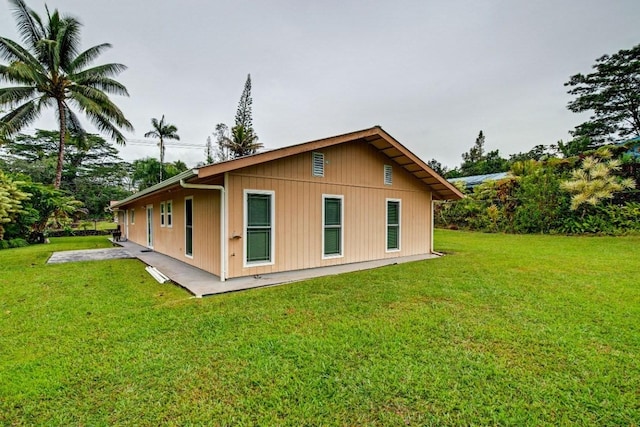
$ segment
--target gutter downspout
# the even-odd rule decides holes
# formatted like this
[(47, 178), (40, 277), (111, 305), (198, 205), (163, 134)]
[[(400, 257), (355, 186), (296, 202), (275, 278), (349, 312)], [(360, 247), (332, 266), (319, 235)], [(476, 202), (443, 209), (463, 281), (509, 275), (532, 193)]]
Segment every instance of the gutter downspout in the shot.
[(220, 252), (221, 256), (220, 261), (220, 281), (224, 283), (226, 275), (226, 242), (227, 240), (225, 214), (226, 210), (225, 201), (226, 196), (225, 187), (220, 185), (194, 184), (187, 183), (181, 178), (180, 183), (181, 188), (191, 189), (214, 190), (220, 190)]
[(435, 202), (433, 199), (433, 194), (431, 191), (430, 196), (431, 211), (430, 238), (430, 252), (432, 253), (436, 253), (434, 249), (434, 235), (435, 213)]

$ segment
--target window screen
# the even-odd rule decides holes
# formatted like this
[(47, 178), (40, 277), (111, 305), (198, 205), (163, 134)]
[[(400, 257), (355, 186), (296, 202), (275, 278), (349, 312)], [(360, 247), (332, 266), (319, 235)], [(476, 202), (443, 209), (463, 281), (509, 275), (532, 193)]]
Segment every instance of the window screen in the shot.
[(247, 228), (246, 232), (247, 238), (246, 249), (247, 257), (246, 261), (250, 262), (271, 261), (272, 217), (271, 219), (272, 198), (270, 194), (247, 194)]
[(328, 197), (324, 199), (324, 245), (323, 252), (325, 256), (338, 255), (342, 255), (342, 199), (338, 198), (330, 198)]
[(387, 250), (398, 250), (400, 247), (400, 201), (387, 201)]
[(185, 202), (185, 254), (189, 256), (193, 255), (193, 199), (186, 199)]

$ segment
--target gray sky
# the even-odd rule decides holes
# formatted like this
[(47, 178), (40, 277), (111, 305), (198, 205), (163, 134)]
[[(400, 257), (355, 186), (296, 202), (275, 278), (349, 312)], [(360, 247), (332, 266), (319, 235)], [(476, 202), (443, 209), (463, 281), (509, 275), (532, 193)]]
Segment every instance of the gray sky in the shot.
[[(181, 148), (167, 144), (167, 161), (181, 159), (191, 166), (204, 159), (204, 143), (219, 121), (231, 125), (247, 74), (251, 72), (254, 128), (266, 148), (275, 148), (379, 125), (425, 161), (434, 158), (451, 168), (460, 164), (462, 153), (469, 150), (480, 130), (484, 130), (487, 150), (499, 149), (502, 156), (569, 139), (568, 131), (586, 118), (565, 109), (571, 98), (563, 85), (572, 74), (589, 72), (596, 58), (639, 44), (640, 0), (596, 0), (378, 1), (333, 0), (315, 1), (275, 0), (251, 1), (49, 0), (48, 6), (81, 19), (83, 48), (107, 41), (114, 47), (94, 63), (119, 62), (130, 67), (118, 78), (130, 91), (130, 98), (113, 97), (137, 130), (128, 136), (135, 141), (119, 151), (125, 160), (159, 155), (156, 145), (135, 143), (151, 128), (150, 119), (165, 114), (166, 120), (178, 126)], [(18, 40), (15, 24), (7, 2), (0, 3), (0, 35)], [(53, 111), (47, 111), (33, 128), (54, 128)], [(44, 1), (27, 0), (30, 7), (44, 15)]]

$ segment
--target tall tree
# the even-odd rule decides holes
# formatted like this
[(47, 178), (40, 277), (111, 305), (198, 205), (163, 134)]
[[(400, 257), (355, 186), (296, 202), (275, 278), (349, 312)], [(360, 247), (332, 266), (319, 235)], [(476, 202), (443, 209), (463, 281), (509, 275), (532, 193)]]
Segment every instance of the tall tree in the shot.
[(241, 126), (233, 126), (231, 133), (231, 141), (229, 147), (228, 147), (233, 158), (238, 158), (256, 153), (258, 149), (262, 148), (263, 144), (258, 142), (258, 137), (254, 134), (252, 129), (248, 129)]
[(462, 156), (464, 162), (476, 163), (482, 160), (484, 156), (484, 151), (485, 137), (481, 129), (476, 139), (473, 147), (467, 153), (463, 153)]
[[(251, 85), (251, 78), (249, 73), (238, 106), (235, 119), (235, 123), (231, 130), (230, 138), (227, 137), (227, 147), (232, 158), (236, 158), (252, 154), (264, 146), (258, 142), (258, 137), (253, 128), (252, 123), (252, 108)], [(218, 131), (218, 125), (215, 130)]]
[(443, 176), (448, 173), (448, 169), (447, 167), (442, 165), (441, 162), (438, 161), (434, 158), (427, 162), (427, 165), (440, 175)]
[(37, 13), (28, 7), (23, 0), (10, 0), (14, 10), (14, 15), (23, 45), (4, 37), (0, 37), (0, 56), (10, 64), (0, 66), (0, 79), (18, 86), (0, 88), (0, 105), (9, 105), (11, 110), (0, 119), (0, 141), (16, 133), (37, 119), (44, 107), (55, 106), (59, 125), (58, 158), (54, 187), (59, 188), (62, 177), (62, 165), (64, 158), (65, 140), (68, 129), (81, 135), (85, 133), (72, 107), (83, 112), (100, 131), (106, 133), (118, 143), (124, 144), (126, 140), (119, 129), (134, 130), (122, 112), (109, 98), (108, 94), (128, 95), (127, 88), (112, 78), (127, 68), (123, 64), (112, 63), (86, 68), (103, 52), (112, 46), (107, 43), (99, 44), (80, 53), (80, 22), (74, 17), (60, 15), (57, 9), (52, 13), (47, 10), (47, 18), (44, 22)]
[(155, 117), (151, 121), (153, 129), (143, 135), (147, 138), (159, 138), (160, 156), (159, 176), (161, 182), (163, 179), (163, 171), (165, 148), (164, 139), (181, 140), (177, 132), (177, 126), (164, 122), (164, 114), (159, 122)]
[[(105, 216), (104, 207), (108, 205), (109, 201), (121, 199), (130, 194), (128, 190), (128, 164), (119, 157), (117, 149), (99, 135), (87, 134), (83, 141), (72, 135), (66, 144), (64, 165), (60, 189), (73, 194), (76, 199), (82, 201), (92, 218)], [(15, 175), (28, 176), (32, 182), (51, 182), (56, 170), (57, 146), (57, 131), (37, 130), (34, 135), (19, 134), (12, 138), (12, 142), (3, 146), (0, 150), (0, 167)]]
[(209, 136), (208, 135), (205, 150), (205, 163), (206, 165), (214, 163), (214, 152), (211, 137)]
[(248, 74), (245, 84), (238, 106), (235, 119), (235, 127), (240, 126), (248, 130), (253, 131), (252, 120), (252, 104), (251, 89), (252, 87), (250, 74)]
[(230, 147), (233, 143), (230, 136), (229, 129), (227, 125), (223, 123), (218, 123), (215, 128), (215, 132), (213, 134), (216, 139), (216, 145), (213, 158), (215, 162), (221, 162), (226, 161), (231, 159)]
[(597, 59), (593, 67), (595, 71), (589, 74), (576, 74), (564, 85), (572, 88), (567, 92), (578, 97), (568, 104), (568, 109), (577, 113), (589, 111), (593, 113), (589, 120), (576, 127), (572, 133), (576, 137), (588, 137), (598, 144), (602, 144), (609, 140), (624, 139), (630, 136), (640, 135), (640, 44), (628, 50), (622, 50), (612, 55), (605, 55)]
[[(139, 191), (159, 183), (158, 179), (159, 175), (160, 164), (158, 160), (154, 158), (149, 157), (141, 159), (135, 160), (132, 165), (132, 178), (133, 186)], [(188, 169), (187, 168), (186, 164), (179, 160), (172, 163), (166, 163), (162, 165), (164, 178), (168, 179)]]
[(448, 174), (447, 177), (451, 178), (459, 173), (459, 176), (468, 176), (479, 175), (503, 172), (508, 170), (508, 161), (500, 156), (499, 150), (494, 150), (485, 154), (485, 137), (483, 131), (480, 131), (476, 139), (474, 144), (468, 152), (462, 154), (463, 162), (455, 175), (453, 174)]

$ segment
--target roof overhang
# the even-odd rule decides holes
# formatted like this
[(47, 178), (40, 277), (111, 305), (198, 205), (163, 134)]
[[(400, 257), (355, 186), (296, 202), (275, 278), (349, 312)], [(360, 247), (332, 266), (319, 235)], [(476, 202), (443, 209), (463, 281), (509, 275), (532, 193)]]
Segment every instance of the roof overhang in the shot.
[(218, 175), (238, 169), (295, 155), (306, 152), (318, 150), (347, 142), (362, 140), (374, 147), (414, 176), (430, 188), (435, 200), (456, 200), (464, 197), (460, 191), (427, 165), (419, 158), (390, 135), (378, 125), (372, 128), (277, 149), (203, 167), (198, 170), (198, 178), (202, 179)]
[(432, 192), (433, 200), (458, 200), (465, 196), (452, 184), (446, 180), (379, 126), (371, 128), (327, 138), (281, 148), (189, 170), (153, 186), (145, 189), (113, 204), (111, 208), (117, 208), (137, 200), (180, 185), (180, 180), (196, 180), (193, 182), (212, 178), (239, 169), (329, 147), (348, 142), (363, 141), (375, 148), (426, 185)]
[(116, 209), (124, 205), (128, 204), (137, 200), (163, 191), (171, 187), (175, 187), (179, 186), (181, 180), (188, 180), (197, 176), (198, 172), (198, 169), (189, 169), (173, 177), (152, 186), (144, 189), (124, 199), (111, 204), (111, 209)]

